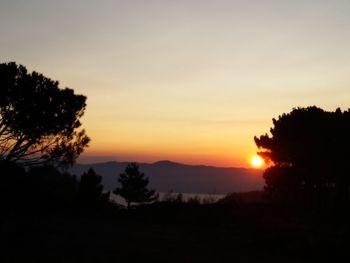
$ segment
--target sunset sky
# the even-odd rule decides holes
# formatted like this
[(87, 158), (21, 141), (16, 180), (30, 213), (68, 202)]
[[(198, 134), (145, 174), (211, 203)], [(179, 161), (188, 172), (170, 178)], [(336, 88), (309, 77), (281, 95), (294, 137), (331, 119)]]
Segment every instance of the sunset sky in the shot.
[(252, 137), (268, 132), (272, 124), (271, 119), (282, 113), (291, 111), (293, 107), (315, 105), (330, 111), (340, 107), (344, 110), (350, 108), (350, 0), (278, 0), (274, 1), (256, 0), (229, 1), (211, 0), (157, 0), (122, 1), (54, 0), (0, 0), (0, 61), (5, 62), (14, 61), (60, 82), (62, 88), (66, 86), (88, 97), (86, 112), (82, 122), (92, 141), (80, 161), (91, 162), (110, 160), (151, 162), (166, 159), (179, 162), (223, 166), (249, 166), (250, 159), (257, 150)]

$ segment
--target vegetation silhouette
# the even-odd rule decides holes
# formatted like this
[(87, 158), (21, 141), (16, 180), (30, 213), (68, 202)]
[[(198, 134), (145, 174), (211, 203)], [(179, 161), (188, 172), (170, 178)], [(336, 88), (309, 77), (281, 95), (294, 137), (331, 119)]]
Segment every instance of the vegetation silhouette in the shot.
[(1, 211), (0, 215), (3, 214), (11, 213), (11, 211), (17, 210), (21, 207), (23, 207), (23, 201), (28, 199), (22, 199), (21, 193), (27, 189), (28, 189), (28, 177), (26, 172), (24, 168), (19, 166), (14, 163), (6, 161), (0, 161), (0, 207)]
[(0, 161), (0, 185), (1, 209), (4, 214), (45, 214), (60, 211), (73, 211), (76, 207), (77, 192), (79, 183), (74, 176), (66, 172), (59, 171), (56, 167), (46, 165), (42, 166), (29, 167), (29, 169), (25, 169), (17, 164), (12, 162), (4, 161)]
[(44, 213), (67, 210), (68, 211), (72, 211), (76, 208), (77, 190), (78, 192), (79, 183), (76, 178), (76, 177), (66, 172), (60, 171), (57, 167), (46, 165), (42, 166), (36, 166), (28, 168), (28, 174), (27, 178), (28, 186), (26, 190), (21, 192), (22, 196), (27, 199), (27, 206), (32, 208), (36, 212)]
[(149, 179), (145, 177), (145, 174), (139, 171), (139, 166), (135, 163), (129, 163), (125, 169), (125, 173), (120, 174), (118, 181), (121, 185), (121, 187), (117, 187), (113, 192), (114, 194), (122, 196), (126, 200), (127, 204), (127, 208), (130, 209), (132, 203), (141, 203), (150, 202), (154, 201), (158, 199), (158, 194), (156, 194), (155, 190), (147, 190), (147, 186), (149, 182)]
[(79, 201), (81, 206), (85, 208), (97, 208), (108, 202), (109, 198), (109, 192), (103, 193), (102, 177), (96, 174), (96, 172), (91, 168), (85, 173), (83, 173), (80, 179), (79, 190)]
[(19, 163), (22, 165), (31, 165), (51, 162), (57, 164), (72, 164), (87, 145), (90, 139), (86, 134), (84, 130), (79, 130), (81, 125), (80, 118), (83, 116), (86, 105), (86, 97), (82, 95), (76, 95), (73, 90), (68, 88), (60, 89), (58, 81), (54, 81), (36, 72), (28, 73), (27, 69), (22, 65), (12, 62), (0, 64), (0, 159)]
[(185, 201), (182, 193), (174, 193), (173, 190), (168, 191), (170, 192), (165, 193), (165, 194), (162, 199), (163, 202), (168, 202), (183, 203)]
[(12, 213), (19, 214), (27, 213), (28, 214), (48, 214), (58, 212), (63, 214), (81, 212), (88, 213), (108, 207), (109, 197), (109, 192), (104, 193), (101, 181), (101, 176), (97, 175), (92, 169), (80, 176), (80, 180), (75, 176), (56, 167), (47, 165), (37, 166), (32, 166), (26, 169), (12, 162), (0, 161), (0, 210), (6, 214)]
[(349, 174), (349, 166), (348, 161), (350, 157), (349, 149), (350, 145), (350, 110), (346, 111), (342, 111), (338, 108), (335, 112), (326, 111), (315, 106), (304, 108), (295, 108), (289, 113), (280, 115), (277, 119), (273, 119), (273, 126), (270, 130), (271, 136), (266, 134), (259, 137), (254, 138), (256, 145), (262, 150), (258, 153), (271, 165), (263, 174), (266, 184), (266, 190), (273, 195), (275, 200), (310, 202), (314, 204), (318, 203), (322, 205), (344, 204), (349, 202), (350, 179)]

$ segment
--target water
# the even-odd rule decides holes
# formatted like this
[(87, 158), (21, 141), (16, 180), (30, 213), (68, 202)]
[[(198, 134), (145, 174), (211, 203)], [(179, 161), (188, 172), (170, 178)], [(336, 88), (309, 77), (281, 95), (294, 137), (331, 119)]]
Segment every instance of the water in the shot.
[[(184, 202), (188, 202), (187, 201), (195, 199), (199, 200), (199, 202), (203, 204), (206, 203), (213, 203), (226, 196), (222, 194), (206, 194), (188, 193), (184, 193), (164, 192), (160, 192), (159, 195), (159, 201), (172, 201), (176, 200), (179, 196), (179, 194), (181, 194), (183, 203)], [(120, 205), (126, 206), (126, 204), (125, 199), (120, 196), (111, 193), (110, 197), (110, 201), (111, 200)]]

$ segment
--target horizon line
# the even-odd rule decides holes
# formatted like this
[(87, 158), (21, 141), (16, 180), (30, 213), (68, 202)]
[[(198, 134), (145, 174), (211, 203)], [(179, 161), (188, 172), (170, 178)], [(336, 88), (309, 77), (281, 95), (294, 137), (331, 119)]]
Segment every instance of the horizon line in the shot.
[(162, 160), (151, 162), (146, 162), (140, 161), (142, 162), (132, 161), (119, 161), (115, 160), (105, 161), (85, 162), (77, 162), (73, 165), (79, 164), (77, 165), (92, 165), (110, 163), (136, 163), (141, 165), (144, 164), (149, 164), (147, 165), (153, 164), (162, 163), (168, 162), (168, 163), (181, 165), (192, 166), (212, 167), (217, 168), (224, 168), (228, 169), (232, 168), (237, 169), (249, 169), (258, 170), (262, 170), (264, 169), (259, 169), (252, 167), (232, 166), (220, 166), (201, 164), (194, 164), (184, 163), (168, 160), (164, 159), (166, 160)]

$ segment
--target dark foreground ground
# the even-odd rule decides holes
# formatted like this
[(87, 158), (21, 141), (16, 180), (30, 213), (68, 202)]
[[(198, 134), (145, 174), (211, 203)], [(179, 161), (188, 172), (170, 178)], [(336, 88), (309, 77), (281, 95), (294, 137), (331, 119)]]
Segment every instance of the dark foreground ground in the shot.
[(1, 217), (1, 262), (282, 262), (338, 262), (343, 255), (346, 259), (350, 250), (348, 217), (331, 213), (321, 214), (300, 212), (286, 208), (277, 208), (267, 204), (245, 205), (200, 205), (165, 203), (158, 203), (129, 211), (112, 209), (96, 212), (68, 212), (32, 213), (13, 214)]

